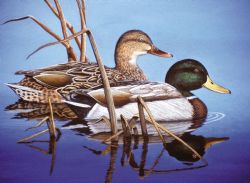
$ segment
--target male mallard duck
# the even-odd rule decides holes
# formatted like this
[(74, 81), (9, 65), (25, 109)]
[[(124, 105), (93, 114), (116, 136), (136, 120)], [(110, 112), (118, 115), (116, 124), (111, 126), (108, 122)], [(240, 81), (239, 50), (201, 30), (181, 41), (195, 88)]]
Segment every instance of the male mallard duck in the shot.
[[(66, 64), (60, 64), (55, 66), (29, 71), (19, 71), (15, 74), (24, 74), (25, 78), (17, 84), (7, 84), (16, 94), (26, 101), (43, 103), (47, 103), (50, 96), (52, 103), (62, 103), (62, 94), (66, 94), (70, 91), (76, 89), (93, 89), (102, 85), (102, 80), (98, 65), (93, 63), (92, 64), (78, 63), (68, 63)], [(143, 72), (138, 66), (136, 62), (138, 56), (149, 53), (155, 55), (165, 57), (172, 57), (172, 54), (164, 52), (155, 47), (148, 35), (142, 31), (138, 30), (131, 30), (124, 33), (117, 42), (115, 52), (115, 62), (116, 66), (113, 68), (106, 67), (107, 76), (112, 86), (118, 82), (125, 81), (143, 81), (147, 79)]]
[[(148, 82), (144, 84), (140, 84), (121, 86), (113, 87), (111, 88), (116, 109), (117, 118), (120, 119), (121, 113), (125, 118), (129, 119), (138, 113), (137, 98), (140, 95), (146, 103), (157, 121), (178, 121), (198, 119), (205, 118), (207, 114), (207, 109), (205, 104), (189, 91), (204, 87), (216, 92), (223, 93), (231, 93), (230, 90), (224, 88), (216, 84), (211, 80), (205, 67), (198, 61), (190, 59), (185, 59), (174, 64), (169, 70), (166, 75), (166, 83)], [(85, 117), (86, 120), (92, 120), (99, 119), (104, 116), (108, 117), (108, 111), (106, 107), (106, 102), (103, 89), (99, 89), (88, 92), (74, 91), (70, 96), (70, 101), (66, 101), (66, 103), (77, 106), (88, 108), (90, 109)], [(81, 93), (83, 96), (84, 100), (78, 100)], [(78, 102), (85, 102), (85, 104), (81, 104)]]

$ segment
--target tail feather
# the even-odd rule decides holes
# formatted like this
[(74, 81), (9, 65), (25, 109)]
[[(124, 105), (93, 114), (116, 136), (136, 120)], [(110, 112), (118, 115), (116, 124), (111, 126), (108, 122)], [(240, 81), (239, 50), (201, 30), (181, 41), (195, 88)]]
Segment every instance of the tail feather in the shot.
[(6, 85), (12, 89), (13, 91), (14, 89), (14, 91), (19, 89), (20, 90), (34, 92), (39, 92), (39, 91), (29, 87), (19, 85), (15, 84), (5, 83), (5, 85)]
[(62, 97), (56, 90), (42, 89), (36, 89), (31, 87), (19, 85), (20, 84), (16, 84), (4, 83), (13, 90), (16, 94), (17, 95), (25, 101), (43, 103), (48, 103), (48, 99), (50, 98), (52, 103), (62, 103)]
[(33, 102), (37, 102), (41, 101), (39, 100), (39, 96), (43, 95), (42, 94), (41, 91), (33, 89), (33, 88), (28, 87), (15, 84), (14, 84), (4, 83), (13, 90), (16, 94), (17, 95), (21, 98), (26, 101)]

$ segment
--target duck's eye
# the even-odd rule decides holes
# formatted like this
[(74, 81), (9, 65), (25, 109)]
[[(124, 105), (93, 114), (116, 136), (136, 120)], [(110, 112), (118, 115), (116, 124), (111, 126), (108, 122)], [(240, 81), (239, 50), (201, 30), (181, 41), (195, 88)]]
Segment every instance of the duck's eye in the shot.
[(139, 38), (140, 41), (144, 41), (144, 39), (143, 38)]
[(200, 72), (199, 71), (199, 69), (195, 68), (194, 71), (196, 73)]

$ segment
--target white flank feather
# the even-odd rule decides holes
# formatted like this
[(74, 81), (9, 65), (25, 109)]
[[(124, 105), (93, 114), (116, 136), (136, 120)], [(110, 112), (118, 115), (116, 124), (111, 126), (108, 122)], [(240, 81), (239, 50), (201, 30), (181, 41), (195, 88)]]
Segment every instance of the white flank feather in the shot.
[[(186, 98), (179, 98), (175, 99), (161, 100), (150, 102), (146, 102), (154, 117), (156, 121), (168, 121), (187, 120), (191, 120), (192, 118), (193, 112), (193, 108), (192, 106)], [(125, 118), (129, 119), (133, 117), (134, 115), (138, 114), (138, 104), (133, 102), (116, 109), (116, 113), (117, 119), (121, 119), (120, 118), (121, 113)], [(97, 103), (91, 110), (88, 114), (85, 119), (88, 120), (95, 120), (99, 119), (103, 116), (109, 117), (108, 111), (107, 108), (102, 106)]]
[(79, 103), (65, 100), (62, 100), (62, 102), (72, 105), (78, 107), (86, 108), (90, 108), (91, 106), (87, 104)]

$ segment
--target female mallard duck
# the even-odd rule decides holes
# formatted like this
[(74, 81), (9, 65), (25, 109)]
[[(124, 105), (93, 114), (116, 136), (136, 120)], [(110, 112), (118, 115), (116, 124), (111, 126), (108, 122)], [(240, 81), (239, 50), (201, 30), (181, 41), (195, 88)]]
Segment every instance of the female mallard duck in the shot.
[[(189, 91), (204, 87), (213, 91), (226, 94), (231, 93), (230, 90), (224, 88), (216, 84), (211, 80), (205, 67), (198, 61), (190, 59), (185, 59), (174, 64), (166, 74), (166, 83), (150, 82), (142, 84), (130, 85), (113, 87), (111, 88), (116, 108), (116, 113), (118, 120), (121, 114), (128, 119), (132, 118), (134, 115), (138, 114), (137, 97), (140, 95), (144, 100), (150, 109), (156, 121), (172, 121), (189, 120), (205, 118), (207, 114), (207, 109), (205, 104)], [(89, 108), (88, 112), (85, 117), (86, 120), (90, 120), (99, 119), (104, 116), (109, 117), (106, 106), (106, 102), (103, 89), (98, 89), (88, 92), (83, 92), (84, 97), (86, 102), (85, 104), (80, 104), (83, 100), (77, 100), (79, 97), (80, 91), (75, 91), (70, 95), (70, 99), (66, 102), (72, 105), (77, 105), (81, 107)]]
[[(18, 71), (17, 74), (24, 74), (25, 78), (17, 84), (7, 84), (18, 96), (27, 101), (43, 103), (47, 103), (50, 97), (52, 103), (62, 103), (62, 94), (66, 94), (70, 91), (76, 89), (91, 89), (99, 87), (102, 85), (102, 80), (98, 65), (97, 64), (73, 63), (69, 63), (67, 64), (62, 64), (46, 68), (28, 71)], [(119, 82), (124, 81), (143, 81), (147, 79), (143, 72), (138, 66), (136, 62), (138, 56), (149, 53), (155, 55), (165, 57), (172, 57), (172, 54), (164, 52), (155, 47), (148, 35), (142, 31), (138, 30), (131, 30), (124, 33), (117, 42), (115, 52), (115, 68), (106, 68), (107, 75), (111, 85), (114, 85)]]

